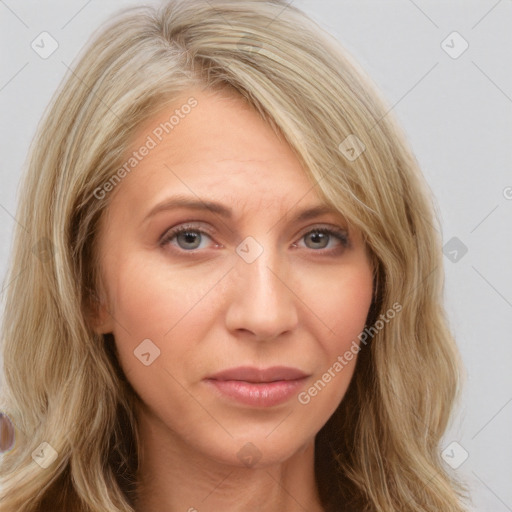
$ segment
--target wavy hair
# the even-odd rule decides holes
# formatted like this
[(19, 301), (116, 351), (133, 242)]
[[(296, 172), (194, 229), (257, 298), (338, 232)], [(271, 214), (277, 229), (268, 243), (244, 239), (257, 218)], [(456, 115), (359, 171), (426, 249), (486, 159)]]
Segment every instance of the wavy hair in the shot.
[[(125, 8), (102, 27), (79, 56), (49, 105), (31, 146), (20, 197), (1, 337), (5, 379), (0, 406), (17, 428), (14, 448), (1, 456), (0, 505), (1, 512), (133, 512), (136, 498), (139, 445), (134, 407), (136, 395), (119, 366), (110, 335), (97, 335), (87, 319), (94, 306), (98, 280), (96, 236), (99, 221), (111, 195), (94, 193), (122, 166), (137, 128), (159, 110), (195, 85), (217, 91), (228, 88), (243, 97), (293, 150), (320, 196), (362, 232), (374, 265), (374, 297), (366, 323), (371, 327), (398, 303), (402, 311), (373, 334), (359, 354), (351, 384), (339, 407), (315, 437), (315, 475), (321, 499), (326, 511), (411, 512), (462, 512), (467, 490), (443, 464), (439, 446), (460, 395), (463, 369), (443, 305), (443, 270), (439, 224), (434, 201), (405, 138), (375, 86), (336, 40), (298, 9), (280, 0), (170, 0), (160, 7)], [(45, 468), (35, 462), (42, 442), (57, 458)]]

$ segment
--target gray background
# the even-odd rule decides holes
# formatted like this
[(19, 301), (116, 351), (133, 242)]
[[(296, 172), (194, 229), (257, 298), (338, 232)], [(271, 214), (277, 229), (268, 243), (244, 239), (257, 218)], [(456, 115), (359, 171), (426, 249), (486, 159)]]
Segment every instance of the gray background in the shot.
[[(444, 441), (445, 457), (472, 488), (475, 511), (512, 512), (512, 378), (509, 369), (512, 353), (510, 332), (512, 327), (512, 221), (512, 142), (512, 0), (469, 1), (383, 0), (294, 0), (294, 4), (303, 9), (332, 34), (351, 52), (382, 90), (402, 124), (437, 200), (446, 250), (446, 300), (451, 326), (456, 336), (468, 374), (464, 397)], [(0, 276), (5, 275), (15, 219), (17, 186), (29, 143), (45, 107), (83, 43), (108, 15), (119, 8), (138, 3), (134, 1), (90, 0), (56, 1), (0, 0), (0, 114), (0, 237)], [(51, 56), (43, 60), (30, 46), (44, 30), (50, 33), (60, 46)], [(456, 30), (470, 47), (455, 59), (465, 42), (451, 34)]]

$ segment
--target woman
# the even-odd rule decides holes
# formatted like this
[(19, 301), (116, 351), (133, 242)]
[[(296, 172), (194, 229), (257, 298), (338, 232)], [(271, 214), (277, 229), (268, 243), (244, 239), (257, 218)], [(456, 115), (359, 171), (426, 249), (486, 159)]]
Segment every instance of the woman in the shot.
[(147, 8), (132, 9), (112, 21), (91, 43), (57, 95), (34, 142), (17, 218), (26, 231), (17, 232), (11, 276), (23, 275), (8, 288), (3, 336), (6, 391), (2, 406), (16, 427), (16, 444), (1, 460), (1, 511), (294, 510), (329, 511), (461, 511), (465, 488), (442, 466), (439, 444), (459, 391), (460, 362), (442, 307), (442, 259), (431, 201), (416, 162), (375, 88), (332, 38), (297, 9), (281, 1), (188, 1), (170, 1), (158, 11)]

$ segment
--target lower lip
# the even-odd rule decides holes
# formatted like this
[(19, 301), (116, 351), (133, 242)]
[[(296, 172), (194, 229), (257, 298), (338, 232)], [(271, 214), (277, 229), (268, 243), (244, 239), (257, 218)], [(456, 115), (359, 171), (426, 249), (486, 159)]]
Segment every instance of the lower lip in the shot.
[(221, 380), (207, 379), (206, 382), (213, 386), (223, 395), (236, 400), (244, 404), (255, 407), (271, 407), (285, 402), (295, 395), (305, 382), (306, 378), (292, 380), (286, 380), (264, 383), (255, 383), (243, 381), (231, 380)]

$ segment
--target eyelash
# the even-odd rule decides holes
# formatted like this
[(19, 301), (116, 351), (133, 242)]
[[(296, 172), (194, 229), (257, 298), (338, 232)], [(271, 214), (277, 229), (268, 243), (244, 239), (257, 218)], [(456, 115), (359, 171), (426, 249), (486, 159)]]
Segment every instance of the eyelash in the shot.
[[(162, 247), (168, 246), (173, 239), (182, 233), (191, 232), (206, 235), (211, 238), (213, 235), (207, 230), (190, 225), (185, 224), (164, 232), (158, 244)], [(342, 250), (350, 247), (350, 241), (346, 231), (342, 229), (322, 227), (313, 228), (301, 235), (300, 239), (302, 239), (308, 235), (315, 233), (328, 235), (337, 239), (340, 242)], [(313, 251), (323, 253), (328, 255), (337, 253), (340, 249), (340, 246), (329, 249), (310, 249)], [(194, 253), (198, 251), (198, 249), (185, 250), (177, 247), (177, 250), (182, 253)]]

